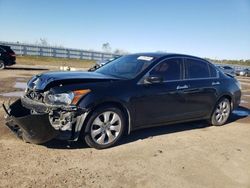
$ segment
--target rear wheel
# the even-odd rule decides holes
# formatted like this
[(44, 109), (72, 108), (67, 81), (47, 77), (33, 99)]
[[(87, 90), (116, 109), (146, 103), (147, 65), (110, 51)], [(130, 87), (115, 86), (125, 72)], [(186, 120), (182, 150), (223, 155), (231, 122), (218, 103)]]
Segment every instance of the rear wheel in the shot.
[(0, 60), (0, 70), (3, 70), (5, 67), (4, 61)]
[(231, 111), (231, 106), (230, 101), (226, 98), (222, 98), (217, 104), (212, 115), (210, 120), (211, 124), (216, 126), (220, 126), (226, 123), (230, 115)]
[(125, 121), (124, 116), (121, 110), (115, 107), (107, 106), (106, 107), (102, 107), (94, 111), (87, 123), (87, 133), (84, 138), (85, 138), (86, 143), (91, 147), (93, 147), (97, 149), (102, 149), (110, 147), (116, 145), (120, 138), (121, 138), (124, 131), (125, 125)]

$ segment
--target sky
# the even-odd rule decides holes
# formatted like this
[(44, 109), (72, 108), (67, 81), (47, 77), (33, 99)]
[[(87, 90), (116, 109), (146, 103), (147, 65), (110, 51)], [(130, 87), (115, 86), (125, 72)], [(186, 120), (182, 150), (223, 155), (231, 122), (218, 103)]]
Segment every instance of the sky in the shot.
[(131, 53), (140, 52), (152, 52), (159, 51), (181, 53), (216, 59), (250, 59), (250, 0), (159, 0), (42, 0), (38, 1), (34, 0), (0, 0), (0, 41), (21, 42), (35, 43), (41, 38), (45, 38), (52, 45), (60, 45), (65, 47), (97, 50), (102, 51), (102, 44), (108, 42), (113, 50), (117, 49), (121, 49)]

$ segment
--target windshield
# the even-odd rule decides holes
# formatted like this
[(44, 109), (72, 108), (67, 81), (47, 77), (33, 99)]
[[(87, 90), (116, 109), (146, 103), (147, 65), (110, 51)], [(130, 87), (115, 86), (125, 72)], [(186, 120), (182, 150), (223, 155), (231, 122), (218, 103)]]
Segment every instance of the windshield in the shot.
[(114, 60), (102, 67), (101, 67), (94, 72), (96, 72), (101, 73), (107, 75), (109, 75), (120, 78), (131, 79), (135, 78), (135, 77), (149, 66), (155, 59), (155, 58), (150, 56), (136, 55), (126, 55)]

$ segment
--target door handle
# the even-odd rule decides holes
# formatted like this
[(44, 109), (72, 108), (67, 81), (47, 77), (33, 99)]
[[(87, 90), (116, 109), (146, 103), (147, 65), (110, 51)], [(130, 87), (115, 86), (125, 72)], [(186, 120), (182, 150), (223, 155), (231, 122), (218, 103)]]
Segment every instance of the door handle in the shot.
[(178, 85), (176, 89), (179, 90), (183, 89), (187, 89), (188, 87), (188, 85), (184, 85), (182, 86)]
[(220, 82), (216, 81), (218, 82), (212, 82), (212, 86), (216, 85), (220, 85)]

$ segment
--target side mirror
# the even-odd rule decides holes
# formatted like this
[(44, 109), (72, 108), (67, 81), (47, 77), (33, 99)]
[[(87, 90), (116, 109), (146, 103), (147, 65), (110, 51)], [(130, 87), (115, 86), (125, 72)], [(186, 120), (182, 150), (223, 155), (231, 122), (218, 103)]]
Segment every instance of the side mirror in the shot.
[(159, 83), (163, 82), (163, 78), (159, 76), (149, 76), (147, 77), (146, 77), (144, 82), (147, 83), (153, 83), (151, 84), (155, 83)]

